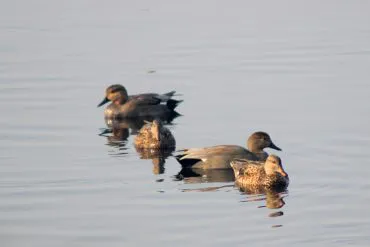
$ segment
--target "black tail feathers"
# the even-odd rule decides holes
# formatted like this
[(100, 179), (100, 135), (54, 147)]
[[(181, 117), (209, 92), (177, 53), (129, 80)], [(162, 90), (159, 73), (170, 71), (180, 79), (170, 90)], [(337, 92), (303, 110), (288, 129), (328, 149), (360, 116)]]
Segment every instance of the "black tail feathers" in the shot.
[(164, 93), (164, 95), (171, 97), (173, 97), (175, 95), (176, 91), (171, 91), (167, 93)]
[(182, 101), (183, 103), (183, 100), (179, 100), (169, 99), (167, 102), (167, 106), (170, 110), (174, 110)]

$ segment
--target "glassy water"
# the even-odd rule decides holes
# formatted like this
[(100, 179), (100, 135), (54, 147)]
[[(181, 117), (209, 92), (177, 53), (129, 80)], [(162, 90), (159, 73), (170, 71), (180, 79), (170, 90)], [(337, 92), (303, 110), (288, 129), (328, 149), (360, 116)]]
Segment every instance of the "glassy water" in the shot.
[[(368, 246), (370, 242), (369, 189), (370, 106), (369, 102), (370, 26), (369, 3), (365, 1), (233, 1), (125, 1), (7, 1), (0, 3), (0, 166), (0, 241), (2, 246), (186, 246), (190, 245), (207, 246), (245, 245), (286, 246), (297, 244), (301, 246)], [(130, 93), (177, 91), (184, 101), (177, 109), (184, 116), (174, 119), (169, 127), (175, 136), (178, 149), (223, 144), (245, 145), (246, 139), (253, 131), (266, 131), (284, 152), (278, 152), (291, 179), (289, 191), (283, 193), (247, 195), (234, 186), (232, 174), (217, 172), (179, 176), (181, 167), (172, 156), (160, 160), (138, 153), (133, 146), (134, 130), (128, 129), (111, 134), (98, 135), (107, 128), (103, 118), (103, 109), (95, 107), (103, 97), (105, 87), (114, 83), (124, 84)]]

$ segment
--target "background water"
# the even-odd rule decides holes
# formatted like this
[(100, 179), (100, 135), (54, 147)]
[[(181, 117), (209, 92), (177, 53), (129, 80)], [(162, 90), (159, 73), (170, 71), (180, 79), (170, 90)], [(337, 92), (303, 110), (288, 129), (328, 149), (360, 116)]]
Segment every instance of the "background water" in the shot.
[[(369, 1), (196, 1), (80, 1), (1, 1), (0, 6), (0, 203), (0, 246), (186, 246), (190, 245), (209, 246), (243, 245), (288, 246), (295, 244), (302, 246), (370, 246), (369, 188), (370, 102), (370, 28)], [(183, 116), (174, 120), (170, 127), (177, 140), (177, 148), (225, 144), (245, 145), (246, 138), (254, 131), (267, 131), (284, 152), (278, 152), (291, 179), (289, 192), (282, 194), (285, 205), (279, 209), (268, 209), (269, 195), (243, 195), (231, 182), (213, 181), (212, 176), (195, 179), (178, 180), (174, 177), (181, 169), (173, 157), (167, 158), (164, 173), (160, 175), (152, 160), (140, 158), (133, 146), (133, 136), (123, 143), (109, 146), (109, 138), (98, 135), (105, 126), (102, 109), (96, 107), (103, 97), (105, 87), (114, 83), (124, 84), (130, 93), (178, 91), (184, 101), (177, 109)]]

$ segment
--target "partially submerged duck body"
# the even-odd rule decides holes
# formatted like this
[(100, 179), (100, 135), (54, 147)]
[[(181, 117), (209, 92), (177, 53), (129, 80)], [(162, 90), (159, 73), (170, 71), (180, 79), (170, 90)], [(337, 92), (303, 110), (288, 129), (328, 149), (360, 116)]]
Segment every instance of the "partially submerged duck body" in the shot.
[(171, 99), (175, 94), (175, 90), (164, 94), (147, 93), (129, 96), (125, 87), (119, 84), (115, 84), (108, 87), (105, 92), (106, 96), (103, 100), (98, 106), (99, 107), (109, 102), (113, 102), (107, 106), (104, 112), (105, 118), (111, 119), (112, 118), (128, 118), (149, 117), (162, 116), (172, 114), (179, 114), (173, 110), (183, 101)]
[(138, 149), (170, 149), (174, 150), (176, 145), (175, 139), (169, 129), (163, 126), (162, 122), (159, 120), (154, 120), (153, 122), (149, 122), (142, 127), (139, 132), (135, 138), (135, 147)]
[(288, 175), (283, 168), (281, 160), (278, 156), (274, 155), (269, 155), (265, 162), (260, 162), (245, 160), (240, 160), (236, 159), (231, 162), (231, 167), (233, 168), (235, 176), (235, 181), (238, 186), (245, 187), (249, 187), (253, 190), (259, 187), (263, 188), (276, 189), (285, 189), (289, 184), (289, 179)]
[(201, 148), (192, 148), (181, 150), (179, 150), (179, 153), (176, 157), (177, 161), (181, 164), (183, 168), (212, 169), (231, 169), (230, 162), (235, 159), (243, 159), (257, 161), (264, 161), (268, 155), (263, 149), (269, 147), (278, 150), (282, 150), (274, 144), (268, 134), (264, 132), (255, 132), (249, 137), (247, 142), (248, 150), (240, 146), (234, 145), (221, 145), (209, 147)]
[(220, 145), (216, 146), (201, 148), (191, 148), (178, 151), (181, 153), (176, 156), (177, 161), (185, 168), (200, 169), (226, 169), (230, 168), (230, 163), (233, 159), (237, 158), (241, 159), (258, 160), (256, 156), (245, 148), (235, 145)]
[(178, 180), (182, 180), (186, 183), (217, 183), (234, 182), (235, 178), (234, 173), (232, 169), (200, 169), (184, 168), (175, 176)]

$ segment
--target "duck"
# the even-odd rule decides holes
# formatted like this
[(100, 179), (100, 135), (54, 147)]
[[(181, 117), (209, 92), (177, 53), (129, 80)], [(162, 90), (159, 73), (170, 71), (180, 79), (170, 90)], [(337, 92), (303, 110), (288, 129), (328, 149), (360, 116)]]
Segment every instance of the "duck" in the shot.
[(181, 164), (183, 168), (202, 169), (231, 169), (230, 162), (235, 159), (244, 159), (256, 161), (265, 161), (268, 155), (264, 150), (264, 148), (271, 148), (279, 151), (283, 150), (274, 144), (270, 136), (265, 132), (259, 131), (254, 133), (248, 138), (247, 143), (248, 149), (237, 145), (221, 145), (199, 148), (193, 148), (178, 150), (177, 155), (175, 155), (176, 160)]
[(118, 84), (115, 84), (108, 87), (105, 92), (105, 98), (97, 105), (100, 107), (109, 102), (113, 102), (105, 108), (104, 114), (106, 119), (123, 119), (127, 118), (150, 117), (169, 115), (171, 114), (180, 115), (174, 110), (183, 100), (178, 100), (172, 99), (176, 92), (177, 91), (171, 91), (167, 93), (162, 94), (152, 93), (146, 93), (134, 95), (128, 95), (126, 88), (122, 85)]
[(156, 119), (151, 122), (147, 122), (139, 131), (135, 138), (134, 142), (136, 149), (170, 149), (174, 150), (176, 145), (175, 139), (170, 130), (164, 126), (160, 120)]
[(235, 182), (238, 186), (250, 188), (255, 188), (259, 187), (271, 189), (285, 189), (289, 184), (289, 177), (283, 167), (280, 157), (274, 154), (270, 154), (265, 162), (257, 161), (253, 161), (242, 159), (235, 159), (231, 162), (231, 166), (233, 169), (235, 177)]

